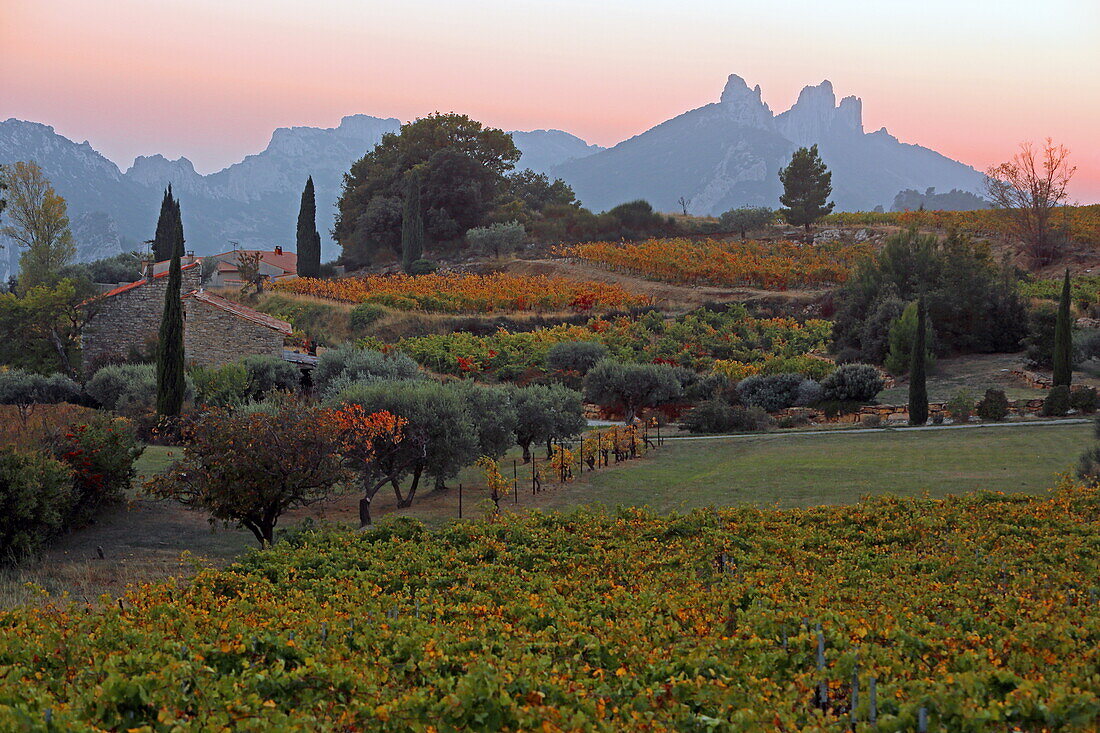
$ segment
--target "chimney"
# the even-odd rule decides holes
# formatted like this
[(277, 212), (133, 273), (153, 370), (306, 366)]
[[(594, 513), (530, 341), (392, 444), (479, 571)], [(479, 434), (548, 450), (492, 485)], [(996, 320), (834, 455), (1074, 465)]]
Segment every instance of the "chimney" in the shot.
[(276, 245), (274, 251), (275, 255), (282, 255), (283, 253), (283, 248), (280, 246)]
[(147, 281), (152, 281), (154, 278), (154, 273), (155, 263), (151, 260), (145, 263), (145, 271), (144, 276)]

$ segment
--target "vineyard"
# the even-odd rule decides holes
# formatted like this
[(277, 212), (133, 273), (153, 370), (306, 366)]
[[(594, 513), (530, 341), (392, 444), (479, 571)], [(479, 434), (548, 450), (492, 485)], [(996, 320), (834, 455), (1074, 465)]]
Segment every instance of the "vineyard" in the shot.
[[(1071, 277), (1071, 297), (1074, 303), (1088, 305), (1100, 302), (1100, 276), (1094, 275), (1079, 275)], [(1060, 296), (1063, 285), (1063, 280), (1058, 278), (1035, 280), (1021, 283), (1020, 288), (1021, 294), (1026, 297), (1057, 302)]]
[(724, 286), (754, 286), (767, 289), (784, 290), (794, 287), (814, 287), (834, 285), (845, 281), (856, 262), (871, 252), (870, 245), (835, 243), (810, 246), (789, 241), (777, 242), (670, 239), (653, 239), (635, 243), (595, 242), (562, 247), (558, 252), (563, 256), (608, 269), (637, 276), (680, 284)]
[[(954, 229), (975, 235), (989, 237), (1010, 235), (1011, 228), (1004, 211), (987, 209), (971, 211), (916, 211), (894, 212), (839, 212), (825, 217), (825, 224), (852, 226), (868, 225), (929, 228), (943, 231)], [(1072, 241), (1092, 245), (1100, 245), (1100, 205), (1062, 207), (1053, 215), (1053, 226), (1066, 232)]]
[(406, 353), (422, 365), (438, 373), (460, 375), (487, 373), (502, 379), (510, 379), (532, 370), (538, 371), (543, 368), (548, 350), (556, 343), (571, 341), (595, 341), (606, 345), (611, 356), (622, 361), (668, 363), (703, 371), (709, 370), (717, 359), (753, 364), (762, 370), (766, 361), (771, 365), (769, 371), (785, 369), (820, 377), (819, 371), (832, 369), (830, 363), (804, 356), (810, 352), (824, 349), (830, 334), (831, 323), (819, 320), (800, 321), (790, 318), (754, 318), (741, 305), (730, 305), (724, 311), (701, 309), (667, 320), (660, 313), (650, 312), (636, 318), (620, 317), (611, 319), (593, 318), (584, 325), (565, 324), (523, 332), (498, 331), (486, 337), (465, 332), (405, 338), (394, 347)]
[(846, 508), (713, 510), (663, 517), (645, 512), (504, 515), (430, 531), (408, 519), (388, 522), (367, 533), (302, 533), (223, 570), (202, 571), (187, 587), (152, 585), (98, 608), (5, 611), (0, 638), (0, 727), (6, 730), (661, 730), (1095, 730), (1100, 714), (1100, 590), (1097, 586), (1100, 498), (1096, 490), (1065, 486), (1043, 498), (983, 493), (942, 501), (883, 498)]
[(275, 284), (274, 290), (352, 303), (374, 303), (399, 310), (416, 310), (441, 313), (488, 313), (506, 311), (535, 311), (539, 312), (569, 310), (580, 312), (615, 310), (650, 304), (648, 297), (631, 293), (619, 285), (592, 281), (580, 282), (564, 278), (505, 274), (463, 274), (393, 275), (371, 275), (353, 278), (331, 279), (297, 278)]

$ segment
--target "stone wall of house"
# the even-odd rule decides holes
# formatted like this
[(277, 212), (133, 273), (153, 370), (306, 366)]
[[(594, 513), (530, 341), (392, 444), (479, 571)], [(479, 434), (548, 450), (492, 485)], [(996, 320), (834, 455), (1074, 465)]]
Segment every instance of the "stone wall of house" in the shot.
[(188, 364), (215, 366), (237, 361), (249, 355), (281, 355), (285, 338), (281, 332), (227, 312), (213, 305), (191, 298), (184, 300), (185, 308), (184, 350)]
[[(106, 363), (125, 360), (135, 352), (145, 353), (155, 346), (161, 320), (168, 277), (158, 277), (124, 292), (97, 301), (90, 306), (93, 314), (82, 330), (82, 363), (86, 374)], [(181, 271), (181, 292), (185, 293), (200, 287), (200, 267), (196, 266)]]

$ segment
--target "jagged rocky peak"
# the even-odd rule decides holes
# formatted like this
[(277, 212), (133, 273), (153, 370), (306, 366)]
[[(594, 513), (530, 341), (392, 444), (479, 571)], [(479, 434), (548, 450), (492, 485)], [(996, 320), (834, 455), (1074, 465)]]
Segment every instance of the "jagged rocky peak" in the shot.
[(735, 74), (731, 74), (728, 78), (719, 102), (738, 123), (754, 126), (769, 126), (773, 119), (773, 115), (767, 104), (762, 101), (760, 85), (750, 88), (743, 78)]
[(803, 87), (794, 106), (776, 117), (781, 132), (789, 139), (799, 145), (819, 144), (827, 138), (863, 133), (861, 100), (855, 96), (844, 97), (838, 107), (832, 83), (825, 79), (821, 84)]
[(125, 175), (128, 179), (146, 186), (162, 187), (170, 183), (179, 191), (191, 191), (203, 188), (202, 178), (195, 170), (191, 161), (184, 156), (172, 161), (159, 153), (148, 156), (137, 156)]

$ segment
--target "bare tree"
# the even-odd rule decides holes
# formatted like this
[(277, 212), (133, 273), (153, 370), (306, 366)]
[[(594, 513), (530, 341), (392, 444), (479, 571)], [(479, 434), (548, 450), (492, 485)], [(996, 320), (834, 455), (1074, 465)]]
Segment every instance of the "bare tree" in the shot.
[(241, 293), (245, 293), (249, 287), (254, 287), (256, 295), (262, 294), (264, 281), (268, 277), (260, 272), (260, 268), (262, 260), (262, 255), (259, 251), (251, 252), (240, 250), (238, 254), (238, 272), (243, 283)]
[(1007, 213), (1021, 238), (1027, 245), (1029, 255), (1040, 265), (1049, 264), (1057, 259), (1060, 244), (1052, 229), (1052, 220), (1055, 209), (1068, 200), (1068, 185), (1077, 168), (1069, 163), (1069, 150), (1048, 138), (1040, 150), (1029, 142), (1021, 143), (1019, 151), (1011, 160), (992, 167), (987, 172), (987, 192), (994, 205)]
[(690, 200), (685, 198), (684, 196), (680, 196), (677, 203), (681, 206), (684, 216), (688, 216), (688, 205), (690, 204)]

